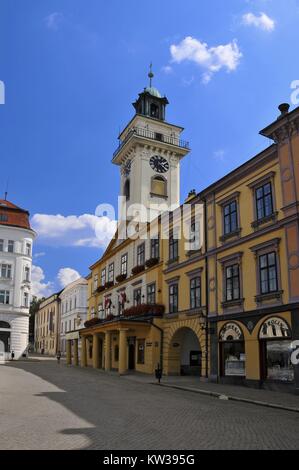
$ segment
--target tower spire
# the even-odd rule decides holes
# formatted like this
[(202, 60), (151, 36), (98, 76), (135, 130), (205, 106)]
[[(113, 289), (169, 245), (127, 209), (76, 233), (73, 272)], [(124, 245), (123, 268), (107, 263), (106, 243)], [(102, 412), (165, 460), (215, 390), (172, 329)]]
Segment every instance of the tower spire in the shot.
[(153, 72), (152, 71), (152, 61), (150, 64), (150, 67), (148, 75), (150, 81), (149, 82), (150, 89), (152, 86), (152, 80), (154, 76)]

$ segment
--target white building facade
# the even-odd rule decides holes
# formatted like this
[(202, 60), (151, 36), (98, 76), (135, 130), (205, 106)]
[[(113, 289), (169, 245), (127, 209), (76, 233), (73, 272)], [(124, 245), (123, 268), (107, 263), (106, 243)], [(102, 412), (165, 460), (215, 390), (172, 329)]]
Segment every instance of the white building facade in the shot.
[(31, 228), (29, 222), (29, 213), (6, 200), (0, 200), (0, 361), (8, 360), (12, 358), (17, 359), (27, 354), (29, 330), (29, 311), (31, 296), (31, 284), (32, 250), (33, 244), (36, 234)]
[[(61, 313), (60, 318), (60, 351), (62, 355), (66, 355), (66, 339), (72, 340), (79, 339), (79, 330), (84, 328), (84, 324), (87, 318), (87, 309), (88, 305), (87, 301), (88, 293), (88, 281), (84, 278), (80, 278), (67, 286), (60, 294), (61, 301), (60, 306)], [(79, 342), (79, 354), (80, 352), (80, 340)]]

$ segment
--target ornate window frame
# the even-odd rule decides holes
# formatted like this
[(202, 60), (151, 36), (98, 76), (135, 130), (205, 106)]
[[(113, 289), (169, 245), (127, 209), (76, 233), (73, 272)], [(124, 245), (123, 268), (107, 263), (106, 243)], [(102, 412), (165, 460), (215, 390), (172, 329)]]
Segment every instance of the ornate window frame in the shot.
[[(221, 305), (223, 309), (224, 313), (232, 313), (236, 311), (244, 311), (243, 283), (242, 262), (243, 252), (240, 251), (224, 257), (218, 260), (221, 264), (222, 272), (222, 300)], [(226, 300), (226, 268), (236, 264), (239, 266), (239, 299), (231, 300)]]
[[(278, 214), (276, 201), (275, 180), (275, 176), (276, 172), (271, 171), (247, 185), (251, 190), (252, 194), (253, 210), (253, 221), (251, 225), (255, 230), (258, 230), (260, 226), (265, 224), (269, 222), (276, 222)], [(272, 198), (273, 210), (272, 214), (261, 219), (257, 219), (256, 196), (256, 190), (261, 186), (266, 185), (264, 184), (271, 183), (271, 192)]]

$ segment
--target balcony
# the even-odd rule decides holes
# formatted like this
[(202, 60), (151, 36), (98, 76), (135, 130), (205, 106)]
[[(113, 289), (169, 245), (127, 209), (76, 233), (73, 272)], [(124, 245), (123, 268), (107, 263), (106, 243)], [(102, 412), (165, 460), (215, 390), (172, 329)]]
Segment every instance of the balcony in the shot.
[(88, 320), (84, 323), (85, 328), (90, 328), (107, 322), (125, 320), (136, 318), (141, 317), (139, 318), (150, 317), (162, 317), (165, 311), (164, 305), (156, 304), (141, 304), (139, 305), (133, 306), (123, 311), (123, 314), (119, 315), (115, 315), (111, 313), (104, 318), (94, 317)]
[(113, 158), (115, 158), (128, 141), (134, 136), (135, 136), (155, 141), (161, 142), (179, 147), (184, 149), (189, 150), (189, 142), (170, 136), (148, 130), (146, 129), (135, 127), (130, 130), (123, 141), (119, 145), (119, 146), (113, 154)]

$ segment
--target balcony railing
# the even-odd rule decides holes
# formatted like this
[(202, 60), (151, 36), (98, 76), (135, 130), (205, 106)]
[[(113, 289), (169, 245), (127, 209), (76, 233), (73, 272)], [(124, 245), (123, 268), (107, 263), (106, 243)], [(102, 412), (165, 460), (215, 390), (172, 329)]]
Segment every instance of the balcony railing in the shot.
[(189, 149), (189, 142), (156, 132), (150, 131), (146, 129), (135, 127), (130, 130), (123, 141), (120, 142), (119, 146), (114, 153), (113, 156), (114, 158), (116, 156), (133, 135), (137, 136), (156, 141), (162, 142), (180, 147), (180, 148)]

